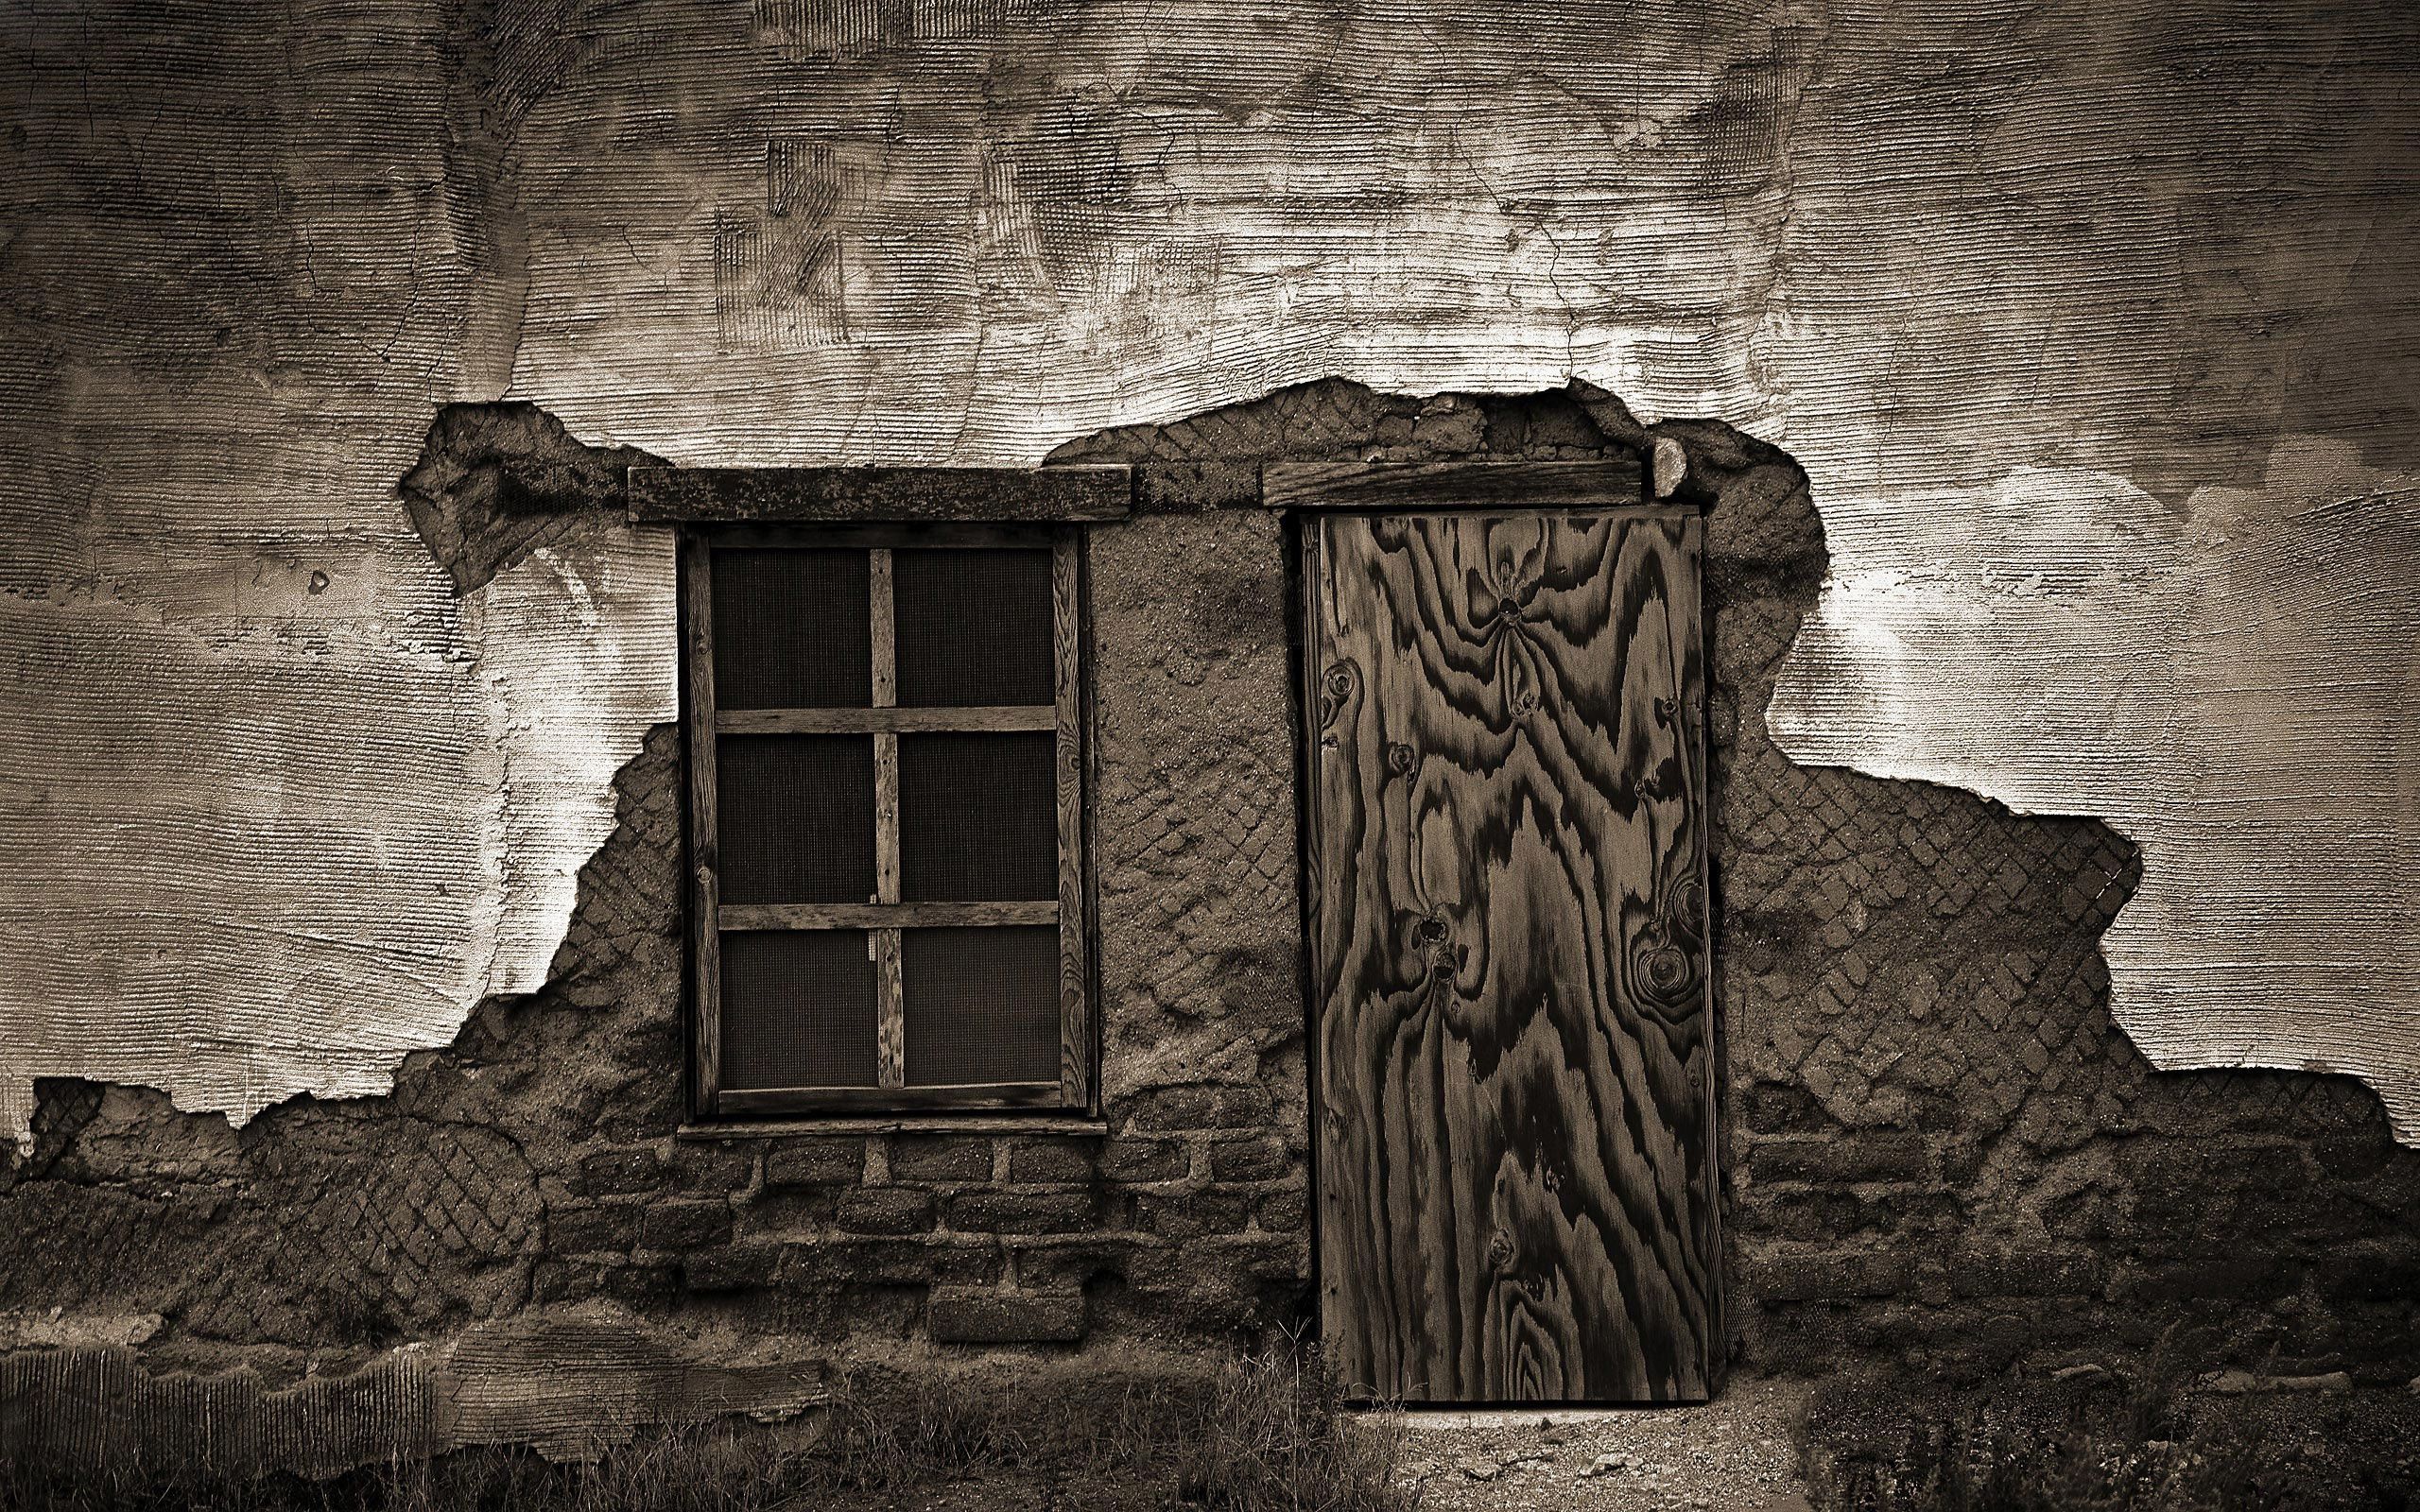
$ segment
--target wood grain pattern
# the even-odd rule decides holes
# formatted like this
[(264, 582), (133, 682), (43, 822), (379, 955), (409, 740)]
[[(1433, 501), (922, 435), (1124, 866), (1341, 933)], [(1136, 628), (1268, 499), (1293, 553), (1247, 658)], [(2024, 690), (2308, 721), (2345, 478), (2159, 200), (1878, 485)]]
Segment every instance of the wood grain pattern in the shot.
[(1637, 507), (1646, 503), (1644, 472), (1637, 458), (1626, 455), (1584, 461), (1389, 463), (1272, 462), (1264, 467), (1262, 499), (1268, 507), (1296, 509), (1412, 508), (1426, 510), (1476, 507)]
[(1055, 718), (1055, 801), (1061, 968), (1062, 1091), (1066, 1105), (1080, 1108), (1089, 1103), (1093, 1037), (1089, 1010), (1089, 947), (1082, 865), (1083, 812), (1080, 559), (1076, 535), (1069, 531), (1056, 543), (1053, 556), (1053, 605)]
[(643, 522), (950, 522), (1115, 520), (1130, 512), (1130, 471), (1121, 464), (1044, 468), (920, 468), (888, 467), (706, 468), (632, 467), (629, 474), (630, 513)]
[(719, 1082), (720, 1017), (717, 824), (716, 713), (714, 680), (711, 546), (695, 532), (683, 532), (679, 546), (679, 605), (682, 632), (681, 671), (688, 806), (689, 944), (692, 1001), (692, 1060), (689, 1097), (693, 1117), (712, 1113)]
[(895, 1090), (906, 1086), (906, 1030), (901, 931), (896, 928), (879, 928), (868, 932), (868, 948), (873, 958), (877, 1012), (877, 1087)]
[(1701, 522), (1621, 512), (1322, 517), (1305, 522), (1311, 753), (1306, 866), (1313, 968), (1323, 1330), (1339, 1373), (1356, 1391), (1426, 1401), (1683, 1401), (1709, 1394), (1720, 1353), (1704, 871), (1703, 666), (1698, 590)]

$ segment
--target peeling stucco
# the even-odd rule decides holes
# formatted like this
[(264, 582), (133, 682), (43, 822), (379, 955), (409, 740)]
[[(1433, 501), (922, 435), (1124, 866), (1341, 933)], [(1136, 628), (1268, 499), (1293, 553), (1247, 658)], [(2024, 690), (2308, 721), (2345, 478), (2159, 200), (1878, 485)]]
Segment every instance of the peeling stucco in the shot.
[(2371, 1076), (2414, 1133), (2413, 747), (2409, 472), (2420, 463), (2420, 279), (2414, 279), (2420, 13), (2395, 5), (1737, 6), (1339, 4), (665, 3), (607, 13), (575, 0), (404, 6), (329, 0), (276, 14), (12, 9), (0, 403), (2, 849), (24, 863), (0, 879), (0, 1118), (21, 1128), (36, 1075), (142, 1081), (238, 1117), (284, 1095), (374, 1093), (404, 1053), (443, 1040), (480, 994), (525, 989), (544, 969), (577, 868), (608, 823), (610, 773), (671, 703), (662, 546), (606, 523), (541, 546), (459, 598), (391, 491), (442, 405), (510, 397), (545, 406), (581, 438), (692, 463), (1032, 461), (1067, 436), (1185, 414), (1331, 372), (1396, 391), (1540, 388), (1582, 374), (1651, 418), (1713, 415), (1784, 446), (1807, 468), (1837, 571), (1773, 717), (1800, 757), (1958, 782), (2028, 809), (2108, 816), (2147, 847), (2147, 886), (2109, 943), (2120, 1014), (2162, 1064), (2325, 1064)]
[(2141, 887), (2104, 938), (2116, 1017), (2156, 1063), (2170, 1068), (2249, 1066), (2353, 1073), (2378, 1089), (2401, 1139), (2420, 1143), (2420, 478), (2370, 469), (2343, 443), (2298, 438), (2282, 442), (2252, 487), (2198, 489), (2174, 511), (2118, 476), (2031, 469), (1895, 528), (1831, 532), (1832, 578), (1785, 672), (1768, 720), (1792, 758), (1967, 787), (2028, 813), (2092, 813), (2137, 841), (2144, 855)]
[(481, 998), (535, 990), (570, 918), (577, 868), (613, 827), (612, 777), (651, 723), (670, 716), (670, 588), (666, 558), (627, 526), (592, 523), (581, 537), (541, 549), (460, 602), (440, 598), (428, 624), (394, 623), (389, 604), (361, 604), (347, 624), (234, 627), (216, 636), (121, 603), (90, 599), (0, 601), (14, 700), (0, 752), (23, 799), (0, 814), (0, 850), (48, 863), (18, 883), (0, 953), (0, 1123), (25, 1143), (36, 1077), (71, 1075), (162, 1088), (183, 1108), (218, 1108), (237, 1122), (292, 1095), (359, 1096), (383, 1092), (405, 1054), (448, 1042)]

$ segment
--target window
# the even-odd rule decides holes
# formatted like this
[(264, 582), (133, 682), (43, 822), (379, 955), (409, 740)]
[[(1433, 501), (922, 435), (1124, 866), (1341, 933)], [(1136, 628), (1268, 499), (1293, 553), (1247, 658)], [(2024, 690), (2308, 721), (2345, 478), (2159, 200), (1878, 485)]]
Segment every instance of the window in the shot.
[(1084, 1107), (1090, 1098), (1082, 833), (1078, 541), (1072, 529), (1039, 524), (688, 530), (681, 553), (692, 859), (695, 1102), (700, 1115)]

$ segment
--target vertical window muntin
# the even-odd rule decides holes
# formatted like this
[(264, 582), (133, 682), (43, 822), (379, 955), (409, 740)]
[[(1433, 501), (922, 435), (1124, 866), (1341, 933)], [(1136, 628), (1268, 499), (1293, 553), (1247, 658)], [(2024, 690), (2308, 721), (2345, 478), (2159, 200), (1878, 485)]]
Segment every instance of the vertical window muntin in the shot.
[[(1080, 562), (1076, 530), (1045, 525), (939, 526), (687, 529), (681, 541), (684, 722), (689, 734), (693, 1109), (700, 1116), (937, 1109), (1085, 1108), (1092, 1093), (1082, 875)], [(728, 936), (853, 933), (864, 941), (874, 994), (874, 1074), (833, 1074), (829, 1085), (742, 1086), (750, 1068), (808, 1063), (814, 1057), (732, 1041)], [(730, 899), (723, 885), (725, 849), (747, 855), (751, 876), (864, 877), (861, 864), (785, 867), (721, 791), (720, 772), (796, 769), (841, 774), (832, 791), (857, 789), (855, 763), (830, 748), (835, 738), (871, 744), (872, 883), (862, 902), (840, 900), (827, 881), (809, 888), (815, 902), (765, 901)], [(803, 687), (808, 697), (797, 706), (722, 707), (716, 696), (717, 676), (734, 677), (733, 648), (717, 638), (716, 586), (737, 582), (762, 610), (771, 553), (859, 554), (867, 636), (862, 651), (837, 635), (829, 603), (811, 605), (804, 630), (753, 637), (779, 644), (813, 644), (865, 675), (865, 696), (844, 702), (820, 669), (742, 667), (736, 678), (747, 689)], [(1056, 940), (1056, 1076), (1040, 1075), (1050, 1057), (1038, 1041), (1003, 1048), (1003, 1078), (972, 1080), (965, 1035), (988, 990), (1027, 994), (1000, 1005), (999, 1024), (1032, 1039), (1039, 1030), (1040, 950)], [(962, 789), (996, 740), (1002, 775), (1024, 799), (994, 830), (973, 824), (983, 804)], [(742, 966), (762, 985), (769, 959), (830, 957), (828, 937), (786, 954), (760, 936), (741, 942)], [(1047, 567), (1047, 610), (1017, 601), (1018, 552)], [(919, 802), (937, 813), (954, 804), (965, 855), (920, 821)], [(800, 1042), (862, 1047), (862, 1023), (820, 1024)], [(789, 1001), (830, 1007), (847, 988), (818, 982), (789, 988)], [(751, 746), (786, 737), (823, 748), (788, 759)], [(913, 1023), (920, 990), (947, 1020)], [(988, 615), (1010, 627), (1002, 644), (987, 644)], [(1019, 701), (965, 702), (997, 688)], [(1033, 809), (1046, 770), (1048, 814)], [(956, 635), (952, 666), (933, 662)], [(995, 938), (997, 970), (979, 971)], [(857, 579), (847, 572), (841, 596), (854, 599)], [(925, 1067), (955, 1079), (917, 1081)], [(823, 814), (823, 832), (848, 818)], [(812, 806), (824, 794), (790, 795)]]

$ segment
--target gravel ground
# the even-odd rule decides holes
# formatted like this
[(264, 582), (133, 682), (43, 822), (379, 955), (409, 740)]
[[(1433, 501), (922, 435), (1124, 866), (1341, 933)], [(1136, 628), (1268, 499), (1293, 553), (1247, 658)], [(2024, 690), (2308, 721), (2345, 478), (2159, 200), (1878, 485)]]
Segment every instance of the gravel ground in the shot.
[(1522, 1412), (1412, 1412), (1394, 1415), (1403, 1435), (1401, 1478), (1414, 1488), (1418, 1512), (1801, 1512), (1806, 1507), (1794, 1445), (1809, 1394), (1804, 1383), (1742, 1379), (1730, 1382), (1716, 1403), (1695, 1408)]

